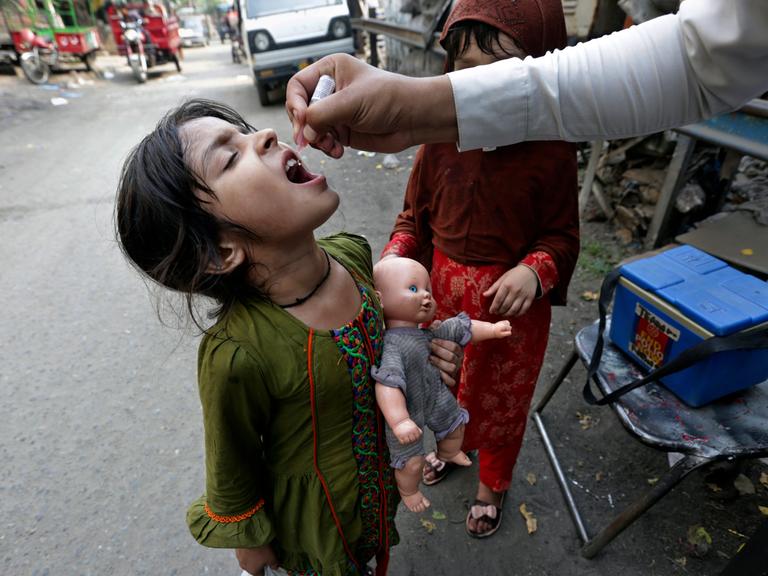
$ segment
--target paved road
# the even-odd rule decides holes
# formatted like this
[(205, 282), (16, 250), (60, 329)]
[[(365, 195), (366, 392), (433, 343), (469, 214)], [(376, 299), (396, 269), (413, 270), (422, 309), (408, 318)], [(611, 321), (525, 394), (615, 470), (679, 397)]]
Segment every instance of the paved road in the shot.
[[(156, 292), (140, 281), (121, 256), (114, 239), (112, 214), (115, 186), (122, 159), (167, 109), (189, 96), (210, 97), (233, 105), (258, 127), (273, 126), (286, 141), (289, 127), (280, 105), (261, 108), (246, 67), (230, 64), (226, 46), (188, 51), (183, 76), (166, 66), (144, 85), (137, 85), (117, 59), (113, 79), (76, 82), (68, 75), (53, 78), (63, 86), (53, 91), (29, 85), (20, 78), (0, 77), (0, 292), (3, 304), (0, 337), (0, 575), (238, 575), (232, 552), (203, 549), (190, 538), (183, 518), (188, 503), (204, 489), (201, 421), (195, 381), (196, 334), (193, 329), (179, 329), (179, 301), (162, 300), (160, 324), (154, 305)], [(696, 511), (702, 495), (659, 513), (617, 542), (598, 563), (581, 560), (572, 528), (538, 444), (527, 436), (500, 533), (486, 543), (468, 539), (462, 531), (466, 502), (474, 487), (472, 474), (457, 475), (429, 492), (438, 516), (424, 515), (436, 527), (431, 535), (419, 517), (401, 511), (398, 521), (404, 541), (393, 554), (391, 574), (577, 575), (622, 573), (626, 576), (684, 573), (674, 559), (683, 556), (679, 544), (690, 524), (701, 522)], [(626, 487), (662, 473), (665, 460), (627, 440), (605, 411), (592, 430), (581, 431), (574, 411), (584, 409), (574, 392), (562, 405), (564, 437), (578, 438), (576, 475), (594, 491), (586, 506), (595, 514), (611, 514), (606, 494), (621, 502), (636, 494)], [(342, 208), (325, 230), (345, 229), (366, 234), (378, 253), (397, 208), (413, 152), (400, 153), (401, 169), (378, 168), (381, 158), (348, 153), (342, 162), (327, 161), (309, 150), (308, 165), (325, 171), (332, 185), (342, 193)], [(545, 377), (555, 371), (575, 327), (591, 318), (594, 311), (577, 301), (571, 312), (557, 311)], [(516, 509), (524, 501), (540, 520), (539, 532), (530, 537)], [(724, 558), (716, 556), (710, 564), (691, 560), (697, 574), (712, 574)], [(597, 280), (576, 276), (575, 293), (596, 287)], [(616, 448), (589, 453), (603, 438), (618, 438)], [(719, 541), (720, 549), (732, 554), (740, 541)], [(606, 480), (595, 487), (594, 474), (605, 471)], [(50, 98), (65, 98), (69, 104), (53, 107)], [(538, 476), (535, 486), (525, 480), (529, 471)]]

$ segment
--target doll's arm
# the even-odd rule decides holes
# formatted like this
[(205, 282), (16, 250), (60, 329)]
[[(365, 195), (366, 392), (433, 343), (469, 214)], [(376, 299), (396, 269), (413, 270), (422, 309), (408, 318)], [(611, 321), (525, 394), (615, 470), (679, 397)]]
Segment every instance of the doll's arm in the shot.
[(400, 389), (376, 382), (375, 387), (375, 393), (378, 405), (386, 421), (401, 444), (409, 444), (418, 440), (422, 436), (422, 431), (411, 419), (407, 409), (405, 396)]
[(471, 330), (472, 334), (471, 341), (473, 343), (485, 340), (509, 337), (511, 334), (511, 326), (509, 321), (505, 320), (494, 323), (476, 320), (471, 320)]

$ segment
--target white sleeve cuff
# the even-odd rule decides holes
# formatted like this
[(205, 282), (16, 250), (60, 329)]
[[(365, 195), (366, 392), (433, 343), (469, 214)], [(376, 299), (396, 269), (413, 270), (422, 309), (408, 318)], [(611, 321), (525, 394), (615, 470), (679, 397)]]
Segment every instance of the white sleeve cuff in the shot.
[(503, 146), (526, 139), (528, 106), (528, 76), (521, 60), (517, 59), (508, 59), (484, 66), (479, 66), (449, 73), (454, 98), (459, 136), (458, 149), (464, 151), (485, 147)]

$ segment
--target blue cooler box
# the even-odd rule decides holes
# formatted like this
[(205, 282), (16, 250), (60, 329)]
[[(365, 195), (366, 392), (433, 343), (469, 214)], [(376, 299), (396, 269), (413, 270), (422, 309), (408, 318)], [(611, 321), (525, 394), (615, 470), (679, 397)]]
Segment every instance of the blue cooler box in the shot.
[[(768, 284), (732, 268), (725, 263), (693, 247), (681, 246), (651, 257), (632, 262), (621, 267), (619, 283), (616, 287), (614, 305), (609, 336), (611, 341), (647, 369), (654, 369), (674, 358), (683, 350), (715, 335), (722, 336), (756, 327), (768, 322)], [(768, 349), (731, 351), (717, 353), (680, 372), (667, 376), (661, 382), (687, 404), (696, 407), (768, 379)]]

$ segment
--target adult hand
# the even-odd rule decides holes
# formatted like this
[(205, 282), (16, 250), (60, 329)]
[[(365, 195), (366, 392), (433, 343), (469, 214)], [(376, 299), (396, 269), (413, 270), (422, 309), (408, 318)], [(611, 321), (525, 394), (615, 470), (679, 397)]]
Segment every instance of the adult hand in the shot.
[[(431, 354), (429, 358), (430, 362), (440, 370), (440, 375), (443, 383), (452, 388), (456, 384), (463, 361), (463, 348), (457, 343), (453, 341), (434, 338), (431, 342)], [(441, 324), (439, 320), (433, 323), (431, 327), (435, 328)]]
[[(286, 87), (286, 110), (292, 124), (294, 141), (299, 142), (303, 139), (335, 159), (342, 156), (344, 146), (379, 152), (397, 152), (415, 144), (433, 142), (456, 142), (458, 135), (452, 89), (447, 76), (427, 78), (410, 78), (372, 67), (349, 55), (335, 54), (321, 59), (294, 75)], [(320, 76), (325, 74), (333, 76), (337, 90), (331, 95), (307, 107)]]
[(518, 265), (508, 271), (503, 275), (487, 290), (483, 293), (484, 297), (494, 297), (489, 310), (490, 314), (513, 317), (522, 315), (527, 312), (536, 296), (538, 285), (538, 279), (534, 271), (525, 265)]
[(278, 563), (277, 558), (270, 544), (261, 547), (251, 548), (239, 548), (235, 550), (236, 557), (242, 570), (244, 570), (253, 576), (264, 576), (264, 567), (278, 568)]

